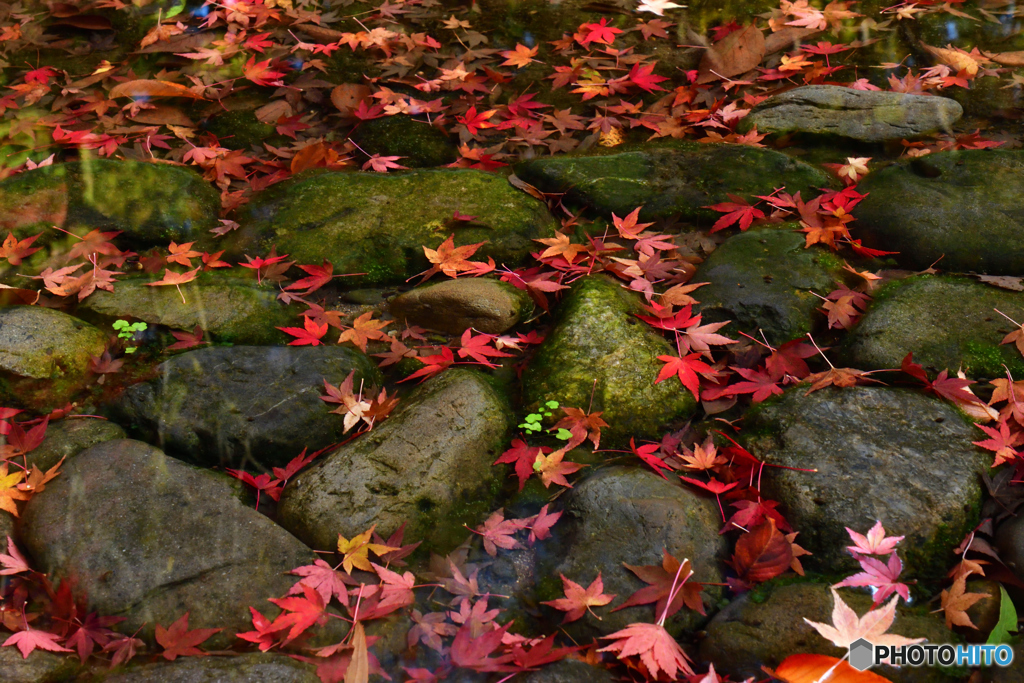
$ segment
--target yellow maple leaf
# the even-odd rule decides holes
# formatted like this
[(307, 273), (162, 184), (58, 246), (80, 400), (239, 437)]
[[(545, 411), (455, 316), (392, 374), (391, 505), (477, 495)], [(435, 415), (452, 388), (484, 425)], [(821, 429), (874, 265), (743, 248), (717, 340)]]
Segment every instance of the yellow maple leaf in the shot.
[(378, 557), (398, 549), (387, 545), (372, 543), (370, 540), (375, 526), (355, 536), (351, 539), (347, 539), (339, 533), (338, 544), (338, 552), (343, 555), (343, 567), (345, 571), (351, 573), (353, 567), (366, 571), (374, 571), (368, 559), (368, 552), (373, 551)]

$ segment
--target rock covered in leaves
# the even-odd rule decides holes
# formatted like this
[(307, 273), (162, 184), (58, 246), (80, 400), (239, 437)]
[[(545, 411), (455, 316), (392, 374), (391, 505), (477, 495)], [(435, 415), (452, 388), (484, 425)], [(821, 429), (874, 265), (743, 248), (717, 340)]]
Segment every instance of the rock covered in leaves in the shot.
[(610, 425), (601, 431), (606, 441), (659, 436), (668, 422), (693, 415), (696, 405), (693, 395), (674, 379), (655, 384), (661, 362), (656, 357), (676, 353), (666, 340), (634, 317), (640, 311), (638, 297), (604, 276), (589, 276), (578, 280), (558, 308), (555, 324), (523, 375), (524, 399), (529, 406), (553, 399), (561, 405), (602, 413), (602, 419)]
[(265, 653), (249, 653), (228, 657), (181, 657), (172, 662), (162, 662), (144, 665), (104, 678), (105, 683), (319, 683), (321, 679), (316, 675), (314, 666), (293, 659), (285, 655)]
[(69, 459), (81, 452), (102, 442), (125, 438), (125, 431), (116, 423), (100, 419), (86, 418), (84, 419), (65, 419), (48, 424), (43, 442), (26, 456), (29, 468), (33, 465), (44, 471), (56, 465), (62, 458)]
[(409, 116), (398, 115), (383, 117), (361, 122), (352, 133), (352, 138), (367, 154), (385, 156), (398, 156), (397, 163), (408, 168), (422, 168), (444, 166), (454, 163), (459, 157), (457, 146), (446, 133), (424, 121), (416, 120)]
[(1024, 322), (1024, 301), (1021, 294), (963, 278), (940, 276), (919, 276), (889, 285), (878, 295), (868, 312), (847, 339), (844, 354), (850, 366), (862, 369), (898, 368), (908, 352), (913, 352), (915, 361), (935, 372), (948, 369), (952, 376), (960, 366), (972, 378), (1003, 378), (1008, 367), (1015, 378), (1024, 375), (1024, 359), (1014, 344), (1000, 344), (1007, 334), (1019, 328), (994, 310), (998, 309), (1018, 322)]
[(759, 104), (743, 119), (741, 126), (745, 131), (756, 127), (759, 133), (806, 133), (838, 136), (866, 142), (880, 142), (910, 138), (937, 131), (950, 132), (952, 125), (963, 115), (963, 108), (954, 100), (943, 97), (909, 94), (893, 92), (860, 90), (832, 85), (806, 85), (775, 95)]
[(470, 370), (452, 369), (433, 379), (405, 399), (387, 420), (355, 441), (330, 454), (289, 483), (282, 496), (279, 511), (281, 524), (316, 549), (331, 549), (337, 545), (338, 533), (349, 538), (375, 525), (385, 539), (407, 521), (406, 540), (429, 538), (445, 546), (444, 533), (465, 537), (458, 529), (461, 522), (476, 523), (491, 506), (500, 479), (492, 464), (499, 454), (511, 424), (511, 412), (505, 400), (486, 377)]
[[(762, 664), (774, 668), (789, 655), (800, 653), (821, 654), (840, 658), (846, 655), (846, 649), (836, 647), (805, 622), (804, 618), (824, 624), (832, 624), (833, 599), (827, 584), (807, 583), (784, 585), (770, 583), (753, 592), (741, 595), (715, 615), (705, 630), (707, 635), (700, 644), (700, 659), (714, 665), (717, 672), (739, 681), (752, 675), (757, 678), (763, 675)], [(946, 628), (940, 615), (917, 614), (901, 604), (889, 632), (912, 638), (927, 637), (931, 643), (956, 643), (959, 638)], [(895, 668), (875, 667), (874, 673), (899, 683), (945, 683), (956, 679), (945, 674), (940, 668), (910, 667)], [(861, 616), (871, 608), (872, 598), (866, 593), (848, 589), (839, 589), (839, 595)]]
[(53, 165), (23, 172), (0, 183), (0, 234), (11, 230), (19, 240), (43, 232), (33, 246), (51, 246), (30, 257), (29, 264), (42, 263), (49, 256), (65, 252), (79, 240), (51, 228), (55, 225), (81, 236), (93, 229), (121, 230), (124, 243), (135, 246), (146, 246), (170, 241), (185, 242), (197, 239), (217, 224), (220, 203), (217, 191), (193, 171), (170, 165), (88, 158), (79, 161)]
[(806, 567), (832, 571), (858, 566), (842, 549), (849, 544), (846, 528), (869, 528), (879, 519), (890, 533), (905, 536), (900, 553), (908, 574), (931, 578), (944, 575), (954, 547), (977, 522), (982, 494), (979, 476), (991, 463), (971, 442), (978, 439), (976, 430), (952, 405), (916, 390), (880, 387), (826, 388), (807, 395), (801, 386), (749, 413), (747, 422), (752, 434), (759, 435), (751, 440), (750, 450), (768, 464), (817, 469), (813, 472), (765, 468), (762, 492), (767, 499), (780, 501), (787, 520), (800, 534), (796, 541), (814, 555), (801, 559)]
[[(555, 551), (541, 575), (554, 578), (560, 591), (559, 573), (587, 588), (601, 571), (605, 593), (619, 596), (609, 607), (594, 608), (601, 620), (588, 613), (565, 628), (576, 638), (610, 634), (638, 621), (655, 622), (654, 604), (630, 607), (619, 611), (610, 611), (647, 585), (622, 565), (662, 565), (664, 549), (678, 560), (689, 559), (692, 564), (694, 582), (723, 582), (720, 564), (726, 557), (727, 540), (718, 534), (721, 518), (713, 498), (703, 496), (645, 470), (637, 468), (610, 467), (599, 470), (576, 484), (565, 500), (565, 517), (555, 529)], [(668, 621), (670, 630), (694, 626), (700, 618), (697, 613), (684, 608)], [(713, 587), (705, 589), (706, 604), (712, 604), (721, 591)]]
[(15, 647), (2, 647), (0, 651), (0, 679), (6, 683), (51, 683), (57, 681), (71, 680), (81, 667), (77, 658), (71, 658), (39, 649), (34, 650), (27, 658), (23, 658)]
[(282, 342), (285, 337), (275, 328), (291, 324), (293, 317), (277, 300), (275, 289), (258, 286), (249, 272), (242, 276), (207, 272), (180, 286), (181, 292), (170, 286), (148, 286), (156, 280), (154, 276), (131, 277), (117, 282), (113, 292), (96, 291), (83, 302), (83, 307), (92, 314), (114, 319), (129, 318), (191, 332), (197, 324), (216, 341), (237, 344), (270, 344)]
[(1024, 227), (1024, 216), (1020, 209), (1020, 188), (1024, 186), (1024, 152), (1000, 149), (941, 152), (899, 161), (866, 177), (858, 186), (858, 191), (868, 196), (856, 207), (857, 233), (867, 246), (900, 252), (895, 258), (903, 265), (917, 269), (927, 268), (941, 258), (940, 267), (948, 271), (972, 271), (997, 275), (1018, 275), (1024, 272), (1024, 243), (1019, 239)]
[(339, 346), (293, 347), (239, 347), (207, 347), (175, 356), (159, 366), (161, 378), (129, 387), (111, 407), (112, 417), (129, 428), (131, 432), (181, 458), (212, 466), (266, 468), (284, 465), (306, 447), (311, 452), (343, 439), (344, 425), (341, 416), (330, 415), (330, 406), (319, 398), (324, 391), (323, 381), (338, 386), (354, 371), (353, 386), (380, 386), (380, 374), (368, 356), (354, 349)]
[[(127, 634), (144, 625), (142, 634), (151, 640), (157, 622), (166, 627), (188, 611), (190, 628), (224, 628), (206, 644), (214, 649), (232, 641), (235, 632), (247, 630), (252, 620), (247, 605), (267, 605), (266, 598), (282, 596), (294, 582), (283, 573), (313, 561), (313, 554), (302, 543), (239, 499), (237, 487), (225, 476), (193, 468), (142, 442), (127, 439), (104, 442), (85, 451), (63, 465), (62, 473), (28, 503), (21, 516), (20, 535), (39, 568), (55, 577), (74, 577), (91, 611), (128, 618), (120, 626)], [(103, 514), (96, 514), (96, 505), (102, 505)]]
[(708, 322), (733, 321), (727, 330), (740, 330), (758, 338), (758, 330), (763, 331), (769, 343), (777, 344), (802, 336), (813, 329), (822, 316), (815, 310), (821, 306), (821, 300), (815, 294), (825, 295), (834, 288), (842, 263), (821, 247), (804, 248), (805, 238), (791, 229), (797, 226), (790, 224), (777, 228), (753, 230), (733, 236), (716, 249), (699, 268), (694, 280), (710, 282), (694, 293), (701, 303), (699, 310)]
[(0, 309), (0, 403), (34, 408), (47, 411), (64, 404), (83, 384), (90, 365), (90, 356), (100, 356), (105, 350), (106, 336), (101, 330), (79, 319), (57, 310), (35, 306), (10, 306)]
[(390, 304), (390, 312), (396, 319), (430, 329), (452, 334), (460, 334), (469, 328), (488, 334), (500, 334), (506, 331), (532, 310), (533, 305), (528, 295), (510, 284), (489, 278), (463, 278), (423, 285), (396, 297)]
[(613, 213), (621, 217), (642, 205), (641, 218), (645, 220), (677, 215), (686, 221), (710, 225), (721, 215), (704, 207), (729, 200), (728, 195), (766, 195), (784, 184), (789, 193), (800, 191), (806, 196), (814, 188), (829, 186), (832, 182), (824, 172), (776, 151), (743, 145), (674, 142), (646, 145), (632, 151), (586, 156), (574, 155), (539, 158), (521, 163), (516, 168), (516, 175), (547, 193), (566, 193), (567, 200), (606, 216)]
[[(478, 261), (490, 256), (499, 264), (515, 267), (534, 247), (533, 238), (550, 236), (556, 224), (544, 204), (509, 185), (503, 177), (475, 170), (427, 170), (391, 174), (343, 172), (316, 173), (277, 184), (258, 195), (245, 209), (239, 221), (243, 227), (228, 237), (229, 254), (267, 254), (271, 246), (301, 263), (319, 264), (325, 259), (333, 263), (335, 274), (366, 273), (360, 277), (344, 278), (346, 285), (400, 283), (430, 267), (422, 247), (435, 248), (452, 233), (457, 246), (486, 241), (474, 257)], [(455, 213), (476, 217), (471, 221), (453, 219)]]

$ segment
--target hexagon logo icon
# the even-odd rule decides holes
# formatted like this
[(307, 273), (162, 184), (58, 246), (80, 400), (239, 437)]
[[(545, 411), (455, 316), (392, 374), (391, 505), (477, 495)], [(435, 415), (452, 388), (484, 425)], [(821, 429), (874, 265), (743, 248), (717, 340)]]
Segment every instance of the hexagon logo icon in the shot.
[(874, 663), (874, 646), (864, 638), (860, 638), (850, 644), (848, 661), (853, 668), (859, 671), (865, 671), (871, 667)]

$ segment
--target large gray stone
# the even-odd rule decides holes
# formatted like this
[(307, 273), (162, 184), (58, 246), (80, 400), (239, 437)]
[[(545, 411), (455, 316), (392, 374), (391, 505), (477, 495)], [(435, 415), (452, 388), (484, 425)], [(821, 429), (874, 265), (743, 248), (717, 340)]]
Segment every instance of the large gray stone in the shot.
[(531, 407), (553, 399), (561, 405), (603, 412), (602, 419), (610, 425), (601, 431), (606, 442), (628, 441), (629, 436), (659, 438), (668, 422), (693, 415), (696, 405), (693, 395), (675, 378), (655, 384), (661, 363), (656, 357), (677, 352), (666, 340), (634, 316), (641, 312), (638, 296), (603, 276), (589, 276), (578, 280), (559, 306), (555, 325), (523, 374), (524, 399)]
[(904, 159), (869, 175), (858, 185), (858, 191), (868, 196), (856, 206), (856, 233), (867, 246), (898, 252), (897, 260), (909, 268), (924, 269), (936, 262), (945, 271), (1017, 275), (1024, 273), (1024, 208), (1020, 201), (1024, 180), (1024, 151), (995, 149), (940, 152), (913, 159)]
[(20, 520), (19, 533), (37, 568), (56, 578), (74, 577), (90, 611), (127, 618), (117, 628), (128, 634), (143, 626), (142, 636), (152, 641), (155, 624), (169, 625), (187, 611), (190, 628), (224, 628), (204, 646), (213, 649), (232, 643), (235, 633), (252, 628), (248, 606), (275, 610), (266, 598), (283, 596), (295, 581), (283, 573), (312, 561), (315, 555), (299, 541), (241, 500), (235, 482), (225, 476), (191, 467), (142, 442), (124, 439), (105, 442), (82, 452), (64, 465), (62, 474), (28, 502)]
[(528, 295), (510, 284), (493, 279), (477, 278), (463, 278), (424, 285), (399, 295), (390, 303), (390, 312), (398, 319), (430, 329), (452, 334), (462, 334), (468, 327), (487, 334), (500, 334), (519, 322), (520, 318), (532, 311), (533, 305)]
[(379, 373), (369, 358), (358, 350), (336, 346), (298, 347), (208, 347), (176, 356), (160, 365), (161, 378), (129, 387), (110, 408), (112, 418), (146, 441), (157, 444), (175, 456), (213, 466), (269, 468), (286, 464), (304, 448), (315, 451), (344, 438), (343, 417), (329, 414), (332, 406), (320, 400), (324, 380), (338, 386), (354, 370), (354, 387), (380, 385)]
[(0, 651), (0, 681), (7, 683), (54, 683), (71, 680), (81, 667), (77, 657), (58, 654), (36, 649), (25, 659), (15, 647), (2, 647)]
[(612, 683), (617, 680), (615, 676), (609, 670), (574, 659), (565, 659), (543, 667), (539, 670), (527, 675), (522, 683)]
[[(827, 584), (801, 583), (790, 585), (769, 584), (758, 589), (756, 593), (744, 593), (719, 612), (705, 629), (708, 636), (701, 641), (699, 658), (714, 665), (717, 672), (739, 680), (752, 676), (758, 678), (763, 675), (762, 665), (775, 668), (789, 655), (803, 653), (824, 655), (841, 658), (847, 654), (846, 649), (837, 648), (806, 623), (804, 619), (826, 624), (832, 624), (833, 599)], [(959, 641), (957, 636), (946, 628), (941, 616), (915, 613), (902, 605), (897, 610), (897, 616), (889, 632), (911, 638), (925, 637), (931, 643), (955, 643)], [(898, 683), (951, 683), (955, 680), (938, 668), (920, 667), (875, 667), (871, 672)], [(860, 616), (871, 608), (871, 597), (864, 592), (848, 589), (839, 589), (840, 597)]]
[(92, 356), (100, 356), (105, 349), (107, 338), (102, 331), (83, 321), (59, 311), (35, 306), (10, 306), (0, 309), (0, 403), (48, 411), (63, 404), (84, 385)]
[(249, 653), (231, 657), (183, 657), (171, 662), (162, 662), (144, 665), (104, 678), (104, 683), (321, 683), (312, 665), (297, 661), (284, 655), (264, 653)]
[(28, 467), (35, 466), (44, 471), (54, 466), (63, 458), (68, 459), (93, 446), (106, 441), (125, 438), (125, 431), (117, 424), (106, 420), (85, 417), (81, 418), (72, 417), (48, 423), (44, 439), (40, 446), (26, 455)]
[(42, 233), (32, 246), (45, 247), (17, 267), (0, 264), (0, 280), (15, 272), (25, 273), (39, 270), (48, 263), (56, 268), (64, 264), (58, 257), (70, 250), (79, 240), (51, 227), (56, 226), (81, 237), (93, 229), (122, 232), (117, 244), (139, 246), (193, 241), (206, 234), (217, 222), (220, 203), (217, 191), (194, 170), (167, 165), (89, 158), (79, 161), (53, 165), (23, 172), (0, 183), (0, 233), (11, 231), (20, 239)]
[(950, 132), (952, 125), (963, 115), (963, 109), (956, 101), (949, 98), (882, 91), (866, 91), (831, 85), (807, 85), (774, 96), (756, 106), (742, 122), (743, 130), (749, 130), (756, 126), (759, 133), (807, 133), (839, 136), (867, 142), (881, 142), (915, 137), (937, 131)]
[(997, 288), (968, 279), (943, 276), (918, 276), (886, 287), (845, 341), (842, 353), (849, 366), (867, 370), (899, 367), (908, 352), (914, 352), (914, 360), (935, 373), (947, 368), (953, 376), (961, 366), (968, 376), (977, 379), (1005, 377), (1007, 367), (1015, 377), (1024, 376), (1024, 360), (1014, 344), (999, 344), (1016, 326), (993, 309), (997, 309), (1015, 320), (1024, 322), (1024, 294)]
[[(557, 224), (543, 203), (510, 186), (503, 177), (481, 171), (444, 169), (392, 173), (334, 172), (305, 174), (262, 191), (243, 211), (239, 219), (242, 227), (225, 238), (224, 246), (231, 255), (267, 253), (274, 244), (280, 253), (305, 264), (331, 261), (337, 274), (365, 274), (344, 279), (345, 286), (400, 284), (431, 266), (422, 247), (435, 249), (453, 233), (456, 246), (487, 241), (474, 256), (475, 261), (491, 256), (497, 263), (515, 267), (536, 247), (533, 238), (550, 236)], [(476, 216), (472, 222), (453, 221), (454, 212)]]
[(660, 142), (641, 146), (633, 150), (599, 154), (544, 157), (526, 161), (516, 166), (516, 174), (523, 180), (548, 193), (565, 193), (567, 202), (587, 207), (607, 218), (612, 212), (621, 217), (643, 205), (640, 217), (646, 220), (677, 215), (687, 221), (710, 225), (723, 214), (702, 207), (729, 200), (728, 194), (765, 195), (784, 185), (789, 193), (802, 192), (805, 197), (814, 188), (830, 186), (834, 181), (823, 171), (773, 150), (742, 145), (687, 142)]
[(407, 521), (406, 541), (427, 538), (439, 546), (453, 547), (466, 537), (463, 522), (476, 523), (489, 510), (500, 481), (500, 470), (490, 466), (500, 453), (512, 421), (510, 407), (484, 376), (469, 370), (451, 369), (426, 383), (413, 394), (403, 399), (393, 414), (373, 430), (323, 458), (288, 484), (281, 498), (279, 510), (280, 523), (312, 547), (325, 550), (335, 548), (339, 533), (348, 539), (374, 525), (385, 538)]
[(181, 286), (181, 294), (176, 287), (148, 286), (159, 278), (155, 276), (131, 277), (117, 282), (113, 292), (97, 291), (88, 297), (80, 307), (95, 315), (111, 318), (128, 318), (190, 332), (198, 325), (208, 334), (204, 339), (235, 344), (269, 344), (282, 343), (288, 338), (276, 328), (295, 325), (294, 315), (276, 300), (277, 290), (271, 287), (259, 287), (254, 279), (225, 275), (212, 270)]
[[(638, 468), (608, 467), (597, 471), (576, 484), (565, 500), (565, 515), (556, 528), (556, 537), (547, 548), (552, 552), (542, 573), (552, 595), (541, 597), (546, 600), (563, 596), (559, 573), (586, 587), (602, 572), (605, 592), (619, 596), (609, 606), (593, 608), (601, 621), (589, 613), (564, 628), (576, 639), (611, 633), (639, 621), (656, 621), (653, 604), (610, 612), (637, 591), (647, 585), (624, 567), (623, 562), (636, 566), (662, 564), (664, 549), (679, 560), (690, 559), (696, 582), (722, 582), (721, 564), (727, 555), (728, 547), (725, 536), (718, 535), (721, 519), (713, 497), (700, 495), (674, 481), (667, 481), (652, 472)], [(666, 623), (673, 632), (699, 624), (699, 615), (684, 608)], [(720, 588), (710, 587), (705, 590), (706, 606), (711, 606), (721, 594)]]
[(980, 474), (987, 470), (992, 460), (971, 443), (979, 437), (975, 429), (952, 405), (916, 390), (879, 387), (827, 388), (805, 396), (805, 384), (754, 410), (747, 418), (751, 451), (769, 464), (816, 469), (813, 473), (766, 467), (762, 479), (764, 497), (781, 502), (787, 519), (800, 533), (798, 543), (814, 554), (801, 560), (809, 570), (834, 571), (853, 570), (859, 565), (843, 550), (850, 542), (845, 526), (865, 533), (878, 519), (890, 534), (906, 536), (900, 547), (906, 575), (931, 578), (943, 576), (954, 558), (952, 550), (977, 521), (982, 497)]
[(817, 310), (822, 302), (815, 294), (824, 296), (835, 287), (842, 262), (819, 245), (806, 250), (804, 236), (792, 230), (796, 224), (781, 227), (753, 230), (733, 236), (715, 250), (699, 268), (694, 280), (710, 282), (695, 293), (701, 303), (698, 309), (707, 322), (734, 321), (721, 332), (735, 334), (737, 329), (760, 339), (758, 330), (763, 331), (769, 343), (778, 344), (804, 335), (825, 319)]

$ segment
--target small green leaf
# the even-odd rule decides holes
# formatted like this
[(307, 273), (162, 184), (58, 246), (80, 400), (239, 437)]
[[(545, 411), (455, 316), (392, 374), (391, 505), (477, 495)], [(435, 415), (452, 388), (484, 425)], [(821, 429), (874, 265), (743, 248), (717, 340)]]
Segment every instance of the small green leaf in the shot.
[(127, 328), (130, 324), (125, 320), (120, 319), (115, 321), (112, 325), (113, 329), (118, 330), (123, 328)]
[(1005, 588), (1000, 585), (1000, 609), (998, 622), (991, 632), (986, 642), (987, 644), (996, 645), (1010, 642), (1010, 631), (1016, 631), (1018, 618), (1015, 607)]
[(538, 423), (541, 419), (541, 415), (532, 413), (527, 415), (525, 419), (527, 423)]
[(546, 407), (552, 410), (556, 409), (560, 406), (558, 402), (553, 400), (550, 400), (545, 403)]
[(137, 349), (137, 347), (127, 347), (124, 352), (129, 354), (134, 353)]
[(557, 439), (565, 441), (570, 439), (573, 436), (569, 430), (563, 428), (559, 428), (556, 434), (554, 435)]
[(185, 8), (185, 4), (183, 1), (182, 3), (173, 7), (169, 9), (167, 14), (163, 17), (166, 19), (169, 19), (174, 17), (181, 13)]

